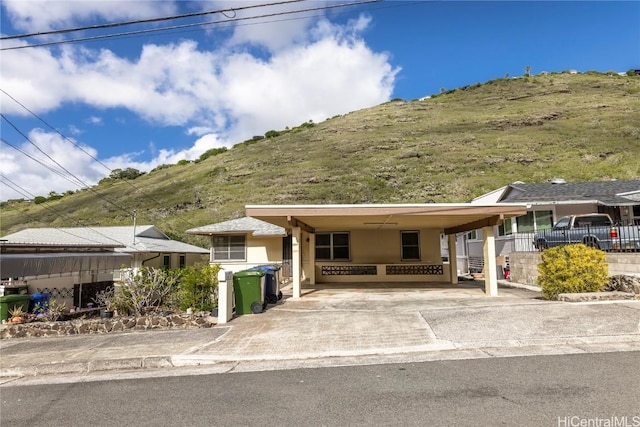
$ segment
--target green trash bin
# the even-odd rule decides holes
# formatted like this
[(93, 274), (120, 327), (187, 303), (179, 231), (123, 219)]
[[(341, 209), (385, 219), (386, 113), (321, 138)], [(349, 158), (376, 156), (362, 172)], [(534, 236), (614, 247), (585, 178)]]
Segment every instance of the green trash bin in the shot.
[(266, 304), (264, 299), (265, 291), (265, 272), (258, 270), (245, 270), (233, 274), (233, 286), (235, 298), (236, 314), (254, 314), (261, 313), (265, 308)]
[(27, 313), (31, 296), (28, 294), (14, 294), (10, 295), (7, 295), (0, 297), (0, 322), (5, 321), (9, 319), (9, 311), (13, 310), (17, 306), (21, 306), (26, 314)]

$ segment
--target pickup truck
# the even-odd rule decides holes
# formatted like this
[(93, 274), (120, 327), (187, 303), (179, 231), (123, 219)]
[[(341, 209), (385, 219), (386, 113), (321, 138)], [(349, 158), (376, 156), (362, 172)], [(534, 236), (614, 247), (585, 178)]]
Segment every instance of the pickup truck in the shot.
[(640, 251), (640, 225), (632, 225), (622, 226), (614, 224), (608, 214), (573, 215), (560, 218), (552, 228), (536, 234), (533, 239), (533, 244), (535, 248), (541, 251), (548, 248), (566, 244), (582, 243), (589, 246), (606, 251)]

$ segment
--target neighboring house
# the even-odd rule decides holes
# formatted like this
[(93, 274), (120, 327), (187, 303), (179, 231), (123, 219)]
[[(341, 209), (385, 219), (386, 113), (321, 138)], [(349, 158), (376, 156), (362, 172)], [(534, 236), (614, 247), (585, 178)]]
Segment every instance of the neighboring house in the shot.
[[(529, 184), (518, 182), (505, 186), (473, 199), (471, 204), (484, 204), (488, 203), (505, 204), (518, 203), (527, 205), (526, 215), (506, 220), (495, 228), (497, 264), (506, 264), (509, 254), (513, 252), (525, 252), (535, 250), (532, 240), (534, 234), (543, 230), (550, 229), (559, 218), (570, 215), (593, 213), (608, 213), (614, 221), (626, 224), (640, 224), (640, 180), (618, 180), (583, 182), (566, 182), (560, 178), (550, 182)], [(459, 236), (457, 243), (458, 264), (464, 269), (475, 271), (481, 270), (483, 265), (482, 230), (475, 230)]]
[(279, 264), (283, 266), (281, 276), (290, 277), (291, 251), (291, 239), (284, 228), (251, 217), (244, 217), (218, 223), (190, 229), (185, 232), (188, 234), (210, 236), (210, 263), (220, 264), (222, 269), (236, 272), (260, 265), (269, 264)]
[[(501, 224), (503, 219), (523, 215), (526, 211), (526, 205), (464, 204), (288, 205), (246, 206), (246, 214), (250, 217), (190, 230), (190, 234), (209, 234), (212, 238), (212, 262), (222, 262), (236, 254), (237, 260), (232, 264), (232, 268), (283, 261), (290, 256), (293, 297), (300, 297), (303, 283), (311, 285), (318, 283), (336, 284), (357, 283), (362, 287), (370, 284), (421, 283), (436, 282), (457, 283), (457, 273), (455, 249), (451, 255), (451, 262), (444, 262), (441, 255), (441, 235), (445, 235), (454, 248), (456, 234), (482, 227), (484, 231), (484, 247), (489, 259), (495, 259), (494, 250), (493, 226)], [(485, 290), (488, 295), (497, 295), (495, 264), (485, 277)], [(278, 227), (271, 232), (260, 232), (265, 222)], [(278, 258), (280, 250), (284, 256)]]
[(155, 226), (151, 225), (133, 226), (59, 228), (30, 228), (2, 237), (2, 268), (0, 272), (2, 279), (27, 282), (30, 293), (49, 291), (56, 298), (61, 298), (69, 305), (85, 305), (90, 301), (89, 296), (113, 283), (122, 268), (158, 267), (178, 268), (204, 261), (209, 250), (171, 239)]

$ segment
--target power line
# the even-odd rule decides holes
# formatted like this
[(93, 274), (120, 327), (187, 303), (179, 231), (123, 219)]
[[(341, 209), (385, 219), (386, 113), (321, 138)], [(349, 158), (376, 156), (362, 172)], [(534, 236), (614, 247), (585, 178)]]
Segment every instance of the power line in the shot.
[[(248, 17), (227, 19), (222, 21), (214, 21), (186, 24), (157, 28), (132, 31), (80, 38), (17, 46), (4, 48), (0, 48), (0, 51), (9, 50), (14, 50), (63, 44), (101, 40), (113, 38), (118, 38), (126, 36), (136, 35), (180, 29), (194, 27), (201, 27), (209, 25), (228, 23), (279, 16), (324, 10), (361, 5), (379, 2), (383, 0), (367, 0), (348, 3), (296, 10), (294, 11), (287, 11)], [(264, 23), (274, 22), (269, 21)]]
[(37, 119), (46, 126), (58, 134), (67, 141), (73, 145), (106, 169), (110, 172), (113, 170), (98, 159), (89, 153), (81, 146), (71, 139), (64, 135), (58, 130), (51, 125), (42, 118), (4, 90), (5, 89), (0, 88), (0, 91), (3, 93), (25, 110)]
[[(118, 205), (114, 202), (103, 196), (99, 193), (94, 190), (86, 183), (71, 172), (50, 156), (45, 152), (26, 136), (23, 132), (18, 129), (16, 125), (12, 123), (9, 119), (4, 116), (4, 114), (0, 113), (0, 117), (8, 123), (21, 135), (32, 145), (41, 152), (48, 158), (52, 161), (65, 172), (70, 176), (76, 179), (85, 188), (95, 193), (99, 197), (118, 209), (128, 214), (130, 214), (126, 209)], [(43, 164), (42, 162), (38, 161), (38, 163)], [(8, 143), (4, 139), (3, 142)]]
[[(7, 118), (4, 114), (0, 113), (0, 117), (6, 121), (14, 130), (24, 137), (27, 142), (28, 142), (44, 155), (56, 165), (70, 176), (76, 179), (82, 186), (88, 187), (90, 186), (81, 179), (76, 176), (48, 154), (43, 150), (39, 146), (29, 139), (29, 137), (22, 132), (14, 123)], [(42, 164), (44, 163), (38, 162)]]
[[(102, 166), (108, 171), (112, 173), (112, 169), (82, 148), (81, 146), (71, 139), (63, 134), (50, 124), (4, 90), (0, 88), (1, 93), (2, 92), (45, 125), (61, 136), (64, 140), (69, 142), (79, 149), (85, 154)], [(54, 168), (49, 166), (28, 154), (17, 147), (2, 139), (3, 142), (28, 157), (44, 166), (48, 169), (71, 182), (70, 179)], [(148, 200), (152, 202), (157, 206), (161, 207), (164, 205), (161, 202), (143, 192), (143, 191), (128, 180), (124, 180), (124, 182)], [(182, 221), (192, 227), (196, 227), (196, 225), (183, 218), (178, 218)], [(81, 181), (80, 182), (87, 188), (94, 192), (88, 185)], [(18, 132), (24, 137), (27, 138), (22, 132)]]
[(119, 27), (137, 24), (159, 22), (173, 20), (216, 14), (222, 14), (226, 16), (226, 13), (233, 12), (234, 16), (237, 11), (295, 3), (301, 2), (307, 0), (288, 0), (279, 2), (233, 8), (182, 14), (156, 18), (143, 19), (113, 23), (101, 24), (96, 25), (57, 30), (46, 31), (34, 33), (30, 33), (0, 37), (0, 40), (6, 40), (27, 38), (46, 35), (61, 34), (80, 31)]
[[(51, 211), (57, 215), (66, 218), (82, 227), (90, 230), (117, 244), (122, 245), (122, 243), (101, 232), (83, 224), (79, 221), (47, 205), (47, 202), (40, 203), (44, 208)], [(0, 172), (0, 177), (5, 181), (5, 185), (9, 186), (15, 191), (25, 197), (33, 199), (35, 196), (31, 193), (1, 173)], [(71, 236), (80, 238), (87, 241), (100, 244), (104, 244), (106, 242), (99, 241), (83, 236), (78, 235), (64, 229), (57, 227), (52, 227), (64, 233), (71, 235)], [(137, 252), (143, 252), (136, 248), (132, 247)], [(32, 221), (34, 218), (25, 213)]]
[(77, 186), (79, 183), (73, 181), (67, 176), (61, 172), (50, 165), (45, 164), (45, 163), (28, 153), (24, 151), (18, 147), (10, 143), (3, 138), (0, 138), (0, 141), (27, 157), (38, 163), (55, 174)]

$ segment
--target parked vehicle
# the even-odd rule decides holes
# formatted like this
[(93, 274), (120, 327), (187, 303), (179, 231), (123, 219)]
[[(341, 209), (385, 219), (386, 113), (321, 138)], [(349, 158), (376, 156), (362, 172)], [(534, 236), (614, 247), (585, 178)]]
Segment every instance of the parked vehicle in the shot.
[(607, 251), (640, 251), (640, 225), (616, 225), (607, 214), (595, 214), (565, 216), (559, 219), (551, 230), (546, 230), (534, 236), (533, 243), (536, 248), (541, 251), (548, 248), (566, 244), (582, 243), (588, 246)]

